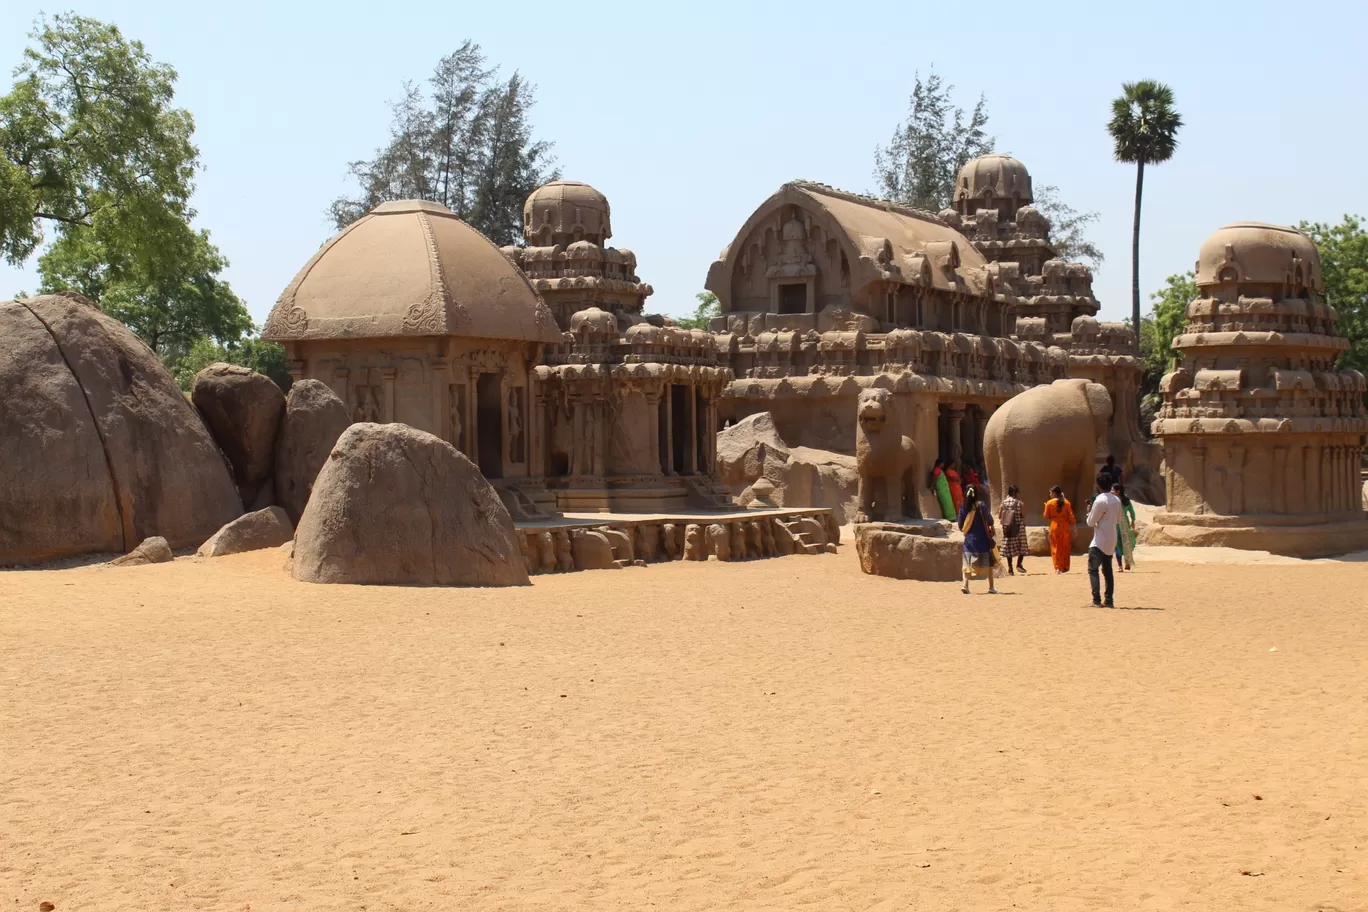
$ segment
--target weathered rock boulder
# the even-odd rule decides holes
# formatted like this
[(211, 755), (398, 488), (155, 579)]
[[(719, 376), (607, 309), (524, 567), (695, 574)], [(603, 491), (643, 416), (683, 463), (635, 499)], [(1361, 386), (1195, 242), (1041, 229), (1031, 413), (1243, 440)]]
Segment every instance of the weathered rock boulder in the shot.
[(350, 426), (338, 440), (316, 480), (296, 532), (293, 571), (296, 580), (321, 583), (492, 586), (526, 585), (529, 581), (511, 517), (497, 494), (471, 461), (444, 440), (405, 425), (362, 423)]
[(242, 493), (245, 507), (250, 507), (256, 499), (259, 489), (271, 476), (275, 459), (275, 446), (285, 406), (284, 394), (271, 378), (237, 365), (215, 363), (195, 374), (191, 388), (191, 400), (211, 434), (232, 465), (234, 480)]
[(291, 521), (297, 525), (303, 513), (315, 480), (341, 434), (351, 425), (351, 419), (345, 404), (328, 386), (317, 380), (306, 379), (293, 382), (286, 401), (275, 451), (274, 480), (276, 503), (284, 508)]
[(110, 561), (110, 566), (140, 566), (150, 564), (171, 562), (175, 559), (172, 550), (166, 539), (160, 536), (153, 536), (143, 541), (134, 549), (128, 553)]
[(0, 564), (28, 564), (76, 554), (126, 551), (150, 536), (163, 536), (173, 548), (194, 546), (241, 511), (241, 503), (218, 447), (155, 354), (129, 330), (77, 294), (57, 294), (0, 303)]
[(949, 522), (924, 520), (904, 523), (867, 523), (854, 525), (855, 541), (863, 572), (897, 579), (947, 582), (961, 580), (963, 563), (963, 537)]
[(246, 514), (228, 523), (201, 545), (197, 552), (198, 556), (211, 558), (280, 546), (293, 538), (293, 528), (285, 511), (276, 505), (261, 510)]
[[(829, 507), (842, 523), (854, 514), (858, 493), (858, 479), (855, 456), (809, 447), (787, 445), (779, 434), (770, 413), (762, 412), (744, 418), (719, 433), (717, 439), (717, 467), (720, 481), (731, 489), (733, 495), (747, 502), (763, 497), (779, 507)], [(766, 480), (773, 488), (763, 486), (758, 493), (753, 486), (760, 479)]]

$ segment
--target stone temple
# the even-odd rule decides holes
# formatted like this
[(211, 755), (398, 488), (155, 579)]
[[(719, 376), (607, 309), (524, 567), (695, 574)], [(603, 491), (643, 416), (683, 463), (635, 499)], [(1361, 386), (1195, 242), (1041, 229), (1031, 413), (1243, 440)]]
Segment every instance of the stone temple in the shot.
[(1167, 503), (1145, 535), (1151, 544), (1220, 545), (1305, 556), (1342, 553), (1368, 547), (1368, 526), (1360, 497), (1360, 467), (1368, 424), (1363, 402), (1366, 378), (1355, 370), (1335, 370), (1335, 361), (1349, 344), (1335, 332), (1336, 312), (1316, 298), (1323, 290), (1320, 257), (1310, 238), (1292, 228), (1248, 222), (1229, 225), (1212, 234), (1202, 245), (1195, 269), (1200, 297), (1189, 305), (1185, 330), (1173, 342), (1182, 357), (1176, 369), (1163, 378), (1164, 405), (1153, 423), (1153, 433), (1161, 438), (1167, 475)]

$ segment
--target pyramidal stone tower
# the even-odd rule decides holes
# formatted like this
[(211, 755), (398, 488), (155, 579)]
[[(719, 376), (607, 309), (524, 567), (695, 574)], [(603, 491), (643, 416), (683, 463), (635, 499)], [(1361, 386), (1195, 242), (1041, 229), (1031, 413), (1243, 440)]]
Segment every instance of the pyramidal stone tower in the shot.
[(1336, 312), (1317, 298), (1323, 289), (1320, 258), (1310, 239), (1294, 228), (1248, 222), (1229, 225), (1212, 234), (1201, 247), (1195, 275), (1200, 296), (1188, 306), (1186, 327), (1172, 345), (1182, 354), (1176, 369), (1160, 382), (1165, 402), (1152, 427), (1162, 441), (1167, 477), (1167, 504), (1145, 534), (1149, 544), (1217, 545), (1303, 556), (1327, 555), (1368, 548), (1368, 519), (1363, 511), (1358, 479), (1368, 422), (1364, 407), (1365, 376), (1354, 370), (1335, 370), (1335, 361), (1349, 344), (1335, 332)]

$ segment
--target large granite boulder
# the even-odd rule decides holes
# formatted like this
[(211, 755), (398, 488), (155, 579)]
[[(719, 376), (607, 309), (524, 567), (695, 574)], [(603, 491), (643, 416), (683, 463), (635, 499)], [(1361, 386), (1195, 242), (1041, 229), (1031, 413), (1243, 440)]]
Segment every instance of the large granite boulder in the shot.
[(947, 582), (962, 580), (963, 556), (963, 536), (946, 521), (923, 520), (904, 523), (877, 522), (858, 524), (854, 527), (856, 548), (863, 572), (897, 579)]
[[(782, 507), (828, 507), (840, 522), (844, 522), (855, 512), (858, 496), (858, 478), (855, 456), (810, 447), (790, 446), (780, 436), (769, 412), (762, 412), (743, 418), (717, 435), (717, 466), (719, 478), (744, 505), (765, 505), (765, 500)], [(766, 483), (757, 491), (752, 486), (763, 479)]]
[(343, 432), (318, 476), (296, 532), (293, 571), (296, 580), (321, 583), (494, 586), (527, 585), (529, 580), (511, 517), (498, 495), (471, 461), (444, 440), (406, 425), (359, 423)]
[(341, 434), (351, 425), (351, 419), (345, 403), (327, 386), (318, 380), (307, 379), (294, 381), (288, 394), (276, 446), (274, 480), (276, 503), (284, 508), (292, 523), (297, 525), (303, 513), (315, 480)]
[(237, 365), (216, 362), (195, 374), (191, 388), (191, 400), (201, 415), (207, 428), (231, 463), (235, 481), (241, 491), (245, 506), (251, 506), (262, 484), (268, 482), (273, 470), (276, 440), (285, 406), (284, 394), (271, 378)]
[(246, 514), (228, 523), (201, 545), (197, 552), (199, 557), (218, 557), (250, 551), (278, 547), (293, 539), (293, 528), (285, 511), (277, 506), (273, 506)]
[(151, 536), (163, 536), (172, 548), (192, 547), (242, 511), (237, 492), (217, 445), (156, 355), (133, 333), (78, 294), (57, 294), (0, 303), (0, 500), (0, 564), (28, 564), (76, 554), (127, 551)]

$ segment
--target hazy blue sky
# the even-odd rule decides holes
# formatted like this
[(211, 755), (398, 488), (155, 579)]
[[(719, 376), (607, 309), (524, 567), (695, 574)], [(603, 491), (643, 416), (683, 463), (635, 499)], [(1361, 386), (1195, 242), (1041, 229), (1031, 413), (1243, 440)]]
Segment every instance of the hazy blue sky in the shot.
[[(1136, 4), (705, 2), (659, 5), (510, 2), (185, 3), (179, 2), (87, 2), (75, 11), (115, 23), (180, 73), (178, 101), (194, 114), (204, 166), (195, 199), (200, 221), (232, 262), (228, 277), (259, 323), (300, 266), (330, 233), (323, 209), (347, 185), (345, 163), (370, 154), (382, 140), (402, 80), (425, 80), (437, 59), (471, 37), (506, 71), (518, 69), (537, 85), (536, 132), (552, 142), (565, 177), (592, 183), (610, 198), (615, 245), (636, 250), (640, 275), (657, 289), (647, 309), (670, 313), (688, 312), (712, 261), (757, 205), (787, 179), (808, 178), (855, 191), (870, 191), (873, 153), (904, 116), (914, 73), (936, 67), (966, 107), (985, 93), (998, 148), (1024, 160), (1037, 183), (1057, 184), (1070, 204), (1102, 213), (1093, 233), (1108, 257), (1095, 282), (1105, 317), (1127, 314), (1134, 168), (1115, 163), (1104, 123), (1122, 81), (1153, 77), (1171, 84), (1186, 122), (1174, 160), (1147, 171), (1141, 285), (1148, 293), (1170, 273), (1190, 268), (1203, 236), (1232, 219), (1337, 221), (1344, 212), (1368, 213), (1368, 166), (1359, 160), (1368, 141), (1367, 2), (1155, 2)], [(0, 67), (16, 66), (35, 16), (62, 8), (10, 0), (0, 6)], [(22, 273), (0, 265), (0, 296), (38, 285), (31, 267)]]

